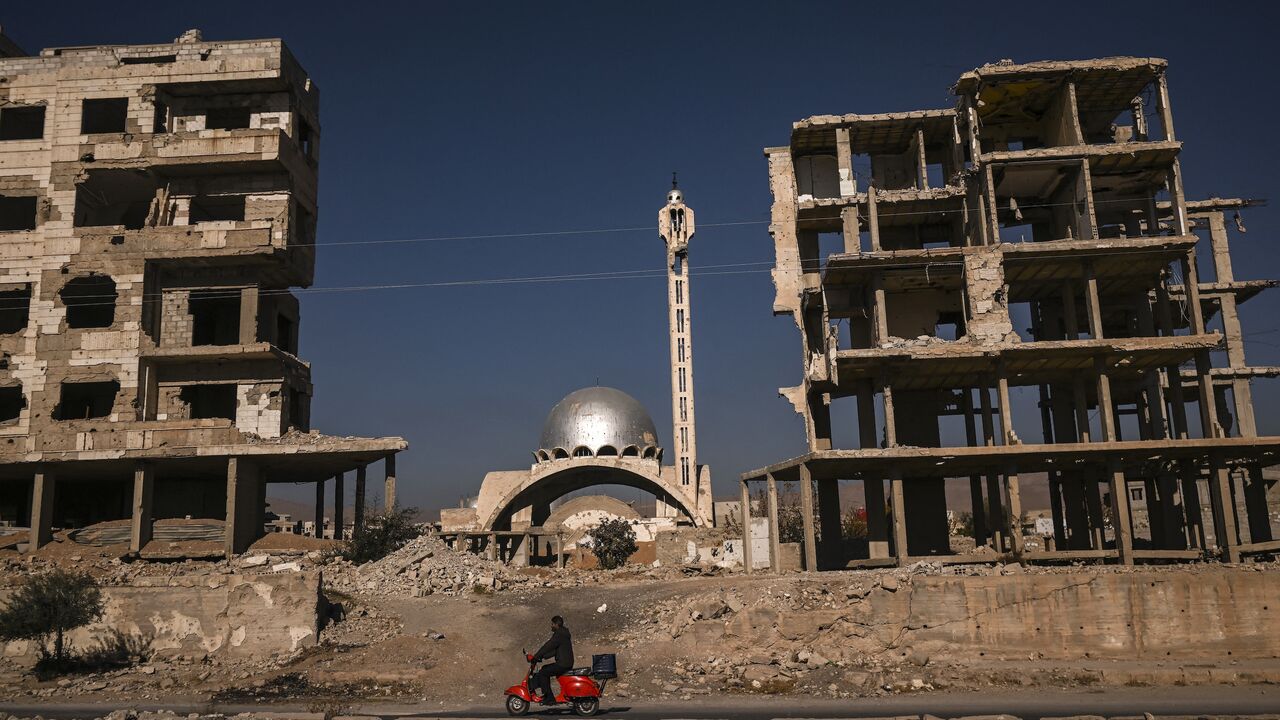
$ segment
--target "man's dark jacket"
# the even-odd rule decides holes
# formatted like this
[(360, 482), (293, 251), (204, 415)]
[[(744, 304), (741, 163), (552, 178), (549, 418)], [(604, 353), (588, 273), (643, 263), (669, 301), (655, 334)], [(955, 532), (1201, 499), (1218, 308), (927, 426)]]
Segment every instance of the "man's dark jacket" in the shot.
[(534, 657), (538, 660), (554, 658), (556, 663), (566, 668), (572, 668), (574, 656), (570, 631), (565, 627), (561, 626), (553, 630), (551, 637), (537, 652)]

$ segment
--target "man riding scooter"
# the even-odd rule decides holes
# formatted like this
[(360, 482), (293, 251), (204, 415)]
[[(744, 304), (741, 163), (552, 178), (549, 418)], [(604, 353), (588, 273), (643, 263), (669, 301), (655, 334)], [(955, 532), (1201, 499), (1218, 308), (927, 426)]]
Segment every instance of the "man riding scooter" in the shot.
[(574, 656), (570, 631), (564, 626), (564, 619), (559, 615), (552, 617), (552, 635), (536, 653), (528, 656), (529, 662), (536, 662), (545, 659), (554, 659), (539, 669), (533, 679), (533, 683), (541, 690), (540, 702), (544, 704), (556, 704), (556, 697), (551, 688), (551, 678), (560, 676), (572, 669)]

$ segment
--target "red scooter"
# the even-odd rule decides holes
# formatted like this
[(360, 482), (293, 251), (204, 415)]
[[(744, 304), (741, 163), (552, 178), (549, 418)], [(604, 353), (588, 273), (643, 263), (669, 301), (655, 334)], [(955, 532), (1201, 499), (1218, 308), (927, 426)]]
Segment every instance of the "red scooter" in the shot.
[[(557, 678), (561, 693), (554, 699), (559, 703), (570, 703), (577, 715), (587, 717), (595, 715), (599, 710), (599, 702), (610, 676), (603, 676), (598, 684), (593, 678), (593, 668), (586, 667), (572, 669)], [(529, 662), (529, 669), (523, 682), (506, 690), (506, 709), (511, 716), (521, 716), (526, 714), (535, 700), (530, 683), (537, 661), (526, 653), (525, 657)]]

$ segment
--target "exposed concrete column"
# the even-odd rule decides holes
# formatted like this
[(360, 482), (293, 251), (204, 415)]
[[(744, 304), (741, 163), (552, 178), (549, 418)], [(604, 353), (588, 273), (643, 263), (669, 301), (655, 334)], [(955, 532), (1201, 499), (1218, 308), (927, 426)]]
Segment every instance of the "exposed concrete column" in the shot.
[(1075, 297), (1075, 289), (1072, 281), (1066, 280), (1062, 287), (1062, 298), (1065, 339), (1070, 340), (1079, 340), (1079, 329)]
[(882, 347), (887, 343), (890, 336), (888, 329), (886, 301), (886, 295), (881, 274), (877, 271), (873, 271), (872, 278), (872, 341), (873, 347)]
[(134, 473), (130, 548), (131, 552), (138, 553), (152, 539), (153, 529), (152, 511), (154, 486), (154, 466), (148, 462), (139, 462), (135, 467)]
[[(986, 510), (986, 516), (989, 520), (989, 535), (993, 548), (998, 552), (1003, 552), (1003, 532), (1000, 519), (1002, 515), (999, 486), (996, 473), (987, 473), (986, 482), (988, 499)], [(989, 379), (987, 379), (982, 386), (978, 388), (981, 412), (981, 419), (985, 446), (996, 446), (994, 426), (994, 413), (991, 405)]]
[(261, 481), (258, 470), (252, 461), (246, 458), (232, 457), (227, 461), (226, 504), (226, 515), (224, 536), (226, 556), (229, 558), (248, 549), (249, 545), (262, 533), (262, 529), (259, 501), (260, 493), (258, 485)]
[(1092, 262), (1086, 261), (1084, 265), (1084, 272), (1086, 284), (1086, 291), (1085, 296), (1086, 310), (1090, 333), (1093, 339), (1098, 340), (1104, 338), (1101, 316), (1100, 301), (1097, 280)]
[(385, 510), (389, 513), (394, 511), (397, 505), (396, 496), (396, 473), (395, 454), (389, 454), (385, 457), (384, 464), (385, 477), (384, 484), (384, 504)]
[[(259, 287), (255, 285), (241, 289), (239, 328), (239, 343), (244, 344), (252, 344), (258, 342)], [(287, 345), (277, 338), (277, 345)]]
[(853, 168), (849, 128), (837, 128), (835, 132), (840, 196), (847, 198), (855, 196), (857, 192), (857, 183)]
[(366, 498), (367, 466), (361, 464), (356, 470), (355, 482), (354, 515), (353, 537), (361, 534), (364, 528), (364, 520), (366, 512)]
[(907, 527), (905, 513), (905, 502), (902, 473), (899, 468), (895, 467), (890, 470), (890, 500), (892, 519), (892, 528), (894, 543), (894, 555), (899, 566), (907, 565), (908, 552)]
[(804, 552), (805, 570), (814, 571), (818, 569), (817, 561), (816, 532), (814, 518), (814, 500), (813, 483), (810, 470), (807, 464), (801, 464), (798, 468), (799, 472), (802, 520), (804, 537)]
[(1240, 561), (1239, 542), (1229, 468), (1221, 456), (1215, 456), (1211, 461), (1211, 471), (1209, 485), (1214, 521), (1215, 536), (1218, 548), (1225, 562), (1236, 563)]
[(345, 477), (345, 473), (339, 473), (334, 476), (334, 521), (335, 527), (334, 540), (344, 540), (344, 531)]
[(29, 540), (30, 551), (33, 551), (52, 541), (52, 522), (55, 497), (56, 473), (45, 466), (38, 466), (34, 475), (30, 520), (31, 524)]
[(753, 571), (751, 540), (751, 523), (750, 494), (748, 481), (744, 479), (740, 481), (741, 501), (740, 516), (743, 533), (742, 542), (742, 552), (745, 572), (750, 575)]
[(861, 254), (860, 227), (856, 206), (851, 206), (841, 209), (841, 219), (843, 246), (844, 253), (854, 255)]
[(770, 564), (772, 572), (777, 573), (781, 571), (780, 541), (780, 534), (778, 512), (778, 491), (777, 484), (774, 474), (766, 474), (767, 494), (767, 505), (770, 534)]
[(1157, 105), (1165, 135), (1165, 140), (1171, 141), (1176, 140), (1174, 128), (1166, 74), (1162, 70), (1157, 79)]
[(999, 363), (997, 382), (999, 407), (1001, 419), (1003, 444), (1008, 445), (1020, 444), (1013, 427), (1011, 403), (1007, 374), (1004, 365)]
[(873, 559), (886, 558), (890, 557), (889, 529), (886, 514), (885, 494), (883, 481), (879, 477), (871, 478), (864, 477), (864, 493), (867, 515), (867, 530), (869, 557)]
[(888, 382), (883, 382), (882, 387), (883, 411), (885, 427), (884, 431), (885, 435), (885, 446), (891, 448), (897, 446), (898, 442), (897, 438), (895, 408), (894, 407), (892, 388)]
[[(557, 568), (563, 569), (565, 566), (565, 560), (563, 544), (563, 534), (557, 532), (555, 543), (556, 553), (557, 559), (556, 564)], [(747, 567), (751, 567), (749, 551), (746, 551)]]
[(1007, 518), (1012, 552), (1019, 555), (1023, 550), (1022, 525), (1022, 508), (1020, 498), (1020, 483), (1016, 466), (1010, 466), (1006, 469), (1005, 478), (1006, 492), (1009, 506)]
[(839, 480), (834, 478), (824, 478), (817, 481), (817, 495), (818, 515), (821, 531), (821, 565), (826, 568), (843, 568), (847, 559), (844, 554), (839, 487)]
[[(980, 474), (969, 475), (975, 545), (980, 546), (986, 543), (988, 536), (986, 516), (984, 509), (982, 482)], [(966, 444), (972, 447), (978, 446), (973, 401), (971, 388), (962, 388), (962, 408), (965, 422)]]
[(868, 211), (868, 221), (871, 250), (878, 253), (881, 249), (880, 240), (880, 231), (878, 221), (877, 198), (877, 192), (874, 185), (869, 185), (867, 193)]
[(929, 189), (928, 178), (927, 160), (925, 142), (923, 130), (921, 127), (917, 127), (915, 132), (914, 141), (916, 152), (916, 161), (917, 189), (925, 190)]
[(315, 498), (314, 518), (315, 534), (315, 538), (323, 538), (323, 532), (325, 501), (325, 480), (316, 481)]
[[(1171, 365), (1165, 368), (1165, 382), (1172, 414), (1173, 436), (1178, 439), (1187, 439), (1189, 435), (1185, 404), (1179, 366)], [(1156, 317), (1161, 335), (1170, 337), (1174, 334), (1172, 326), (1172, 303), (1164, 280), (1155, 287), (1156, 297)]]
[(1095, 371), (1097, 378), (1097, 386), (1098, 400), (1097, 404), (1103, 442), (1112, 442), (1116, 440), (1116, 424), (1112, 399), (1110, 381), (1105, 363), (1102, 358), (1095, 358)]
[(1104, 519), (1102, 509), (1100, 483), (1093, 470), (1088, 470), (1083, 475), (1085, 501), (1090, 520), (1092, 542), (1091, 547), (1095, 550), (1103, 550), (1105, 542)]
[(1116, 545), (1120, 563), (1127, 565), (1133, 564), (1132, 545), (1132, 528), (1127, 485), (1123, 468), (1117, 460), (1108, 463), (1110, 494)]
[[(1216, 404), (1211, 374), (1211, 363), (1209, 351), (1202, 350), (1196, 352), (1195, 361), (1199, 393), (1198, 403), (1200, 412), (1202, 437), (1207, 438), (1223, 437), (1222, 430), (1218, 423)], [(1201, 335), (1205, 333), (1205, 326), (1199, 290), (1199, 284), (1195, 250), (1190, 250), (1181, 260), (1186, 300), (1190, 316), (1191, 330), (1193, 335)]]
[(1207, 542), (1198, 484), (1198, 468), (1190, 462), (1178, 463), (1178, 469), (1182, 499), (1183, 510), (1185, 517), (1186, 536), (1188, 547), (1194, 549), (1207, 549)]
[(1065, 516), (1062, 498), (1062, 489), (1063, 485), (1060, 472), (1055, 470), (1048, 473), (1048, 481), (1050, 497), (1051, 515), (1053, 526), (1053, 539), (1055, 543), (1055, 549), (1066, 549), (1068, 545)]

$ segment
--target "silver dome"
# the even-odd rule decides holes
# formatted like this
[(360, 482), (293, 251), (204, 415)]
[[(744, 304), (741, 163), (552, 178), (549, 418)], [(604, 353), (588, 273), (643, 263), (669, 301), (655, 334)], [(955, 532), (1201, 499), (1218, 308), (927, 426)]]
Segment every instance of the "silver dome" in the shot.
[(543, 426), (539, 453), (534, 454), (542, 461), (577, 455), (621, 455), (651, 458), (660, 456), (655, 425), (645, 409), (636, 399), (617, 389), (606, 387), (589, 387), (570, 393), (552, 408)]

